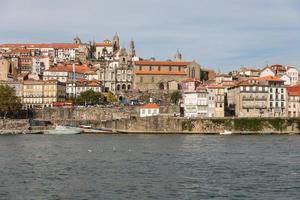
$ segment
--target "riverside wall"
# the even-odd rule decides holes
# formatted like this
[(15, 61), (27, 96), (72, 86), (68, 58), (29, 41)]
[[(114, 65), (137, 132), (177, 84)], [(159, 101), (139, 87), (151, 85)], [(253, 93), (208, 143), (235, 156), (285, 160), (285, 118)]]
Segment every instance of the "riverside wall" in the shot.
[(176, 107), (169, 106), (162, 109), (162, 115), (154, 117), (140, 118), (138, 115), (138, 107), (126, 107), (122, 108), (118, 107), (110, 108), (87, 108), (65, 109), (46, 109), (36, 111), (35, 117), (42, 119), (49, 120), (57, 124), (63, 125), (68, 124), (78, 125), (82, 124), (91, 125), (95, 128), (106, 128), (121, 133), (196, 133), (216, 134), (228, 130), (238, 133), (243, 133), (247, 134), (256, 133), (274, 133), (278, 134), (291, 133), (300, 133), (300, 118), (197, 118), (188, 119), (179, 117), (175, 117), (168, 113), (178, 112)]
[(8, 134), (6, 133), (14, 134), (18, 134), (26, 132), (29, 128), (29, 120), (25, 119), (0, 119), (0, 134)]
[[(34, 118), (37, 119), (47, 120), (60, 125), (92, 125), (93, 128), (105, 128), (117, 133), (179, 133), (202, 134), (218, 134), (225, 130), (229, 130), (235, 133), (250, 134), (268, 134), (272, 133), (277, 134), (300, 134), (300, 118), (196, 118), (186, 119), (188, 118), (175, 117), (168, 113), (177, 112), (176, 108), (170, 107), (164, 109), (162, 115), (153, 117), (141, 118), (138, 115), (138, 108), (128, 107), (121, 108), (119, 107), (114, 107), (112, 108), (77, 108), (73, 109), (51, 108), (40, 110), (36, 110), (34, 113)], [(29, 120), (25, 119), (14, 120), (10, 119), (3, 120), (0, 120), (0, 131), (11, 130), (28, 130), (29, 126)]]

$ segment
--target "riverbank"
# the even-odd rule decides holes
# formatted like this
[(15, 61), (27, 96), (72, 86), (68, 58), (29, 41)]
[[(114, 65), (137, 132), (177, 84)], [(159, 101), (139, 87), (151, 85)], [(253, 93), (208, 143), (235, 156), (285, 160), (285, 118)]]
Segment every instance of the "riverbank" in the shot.
[[(104, 120), (75, 120), (71, 118), (67, 120), (55, 119), (51, 120), (51, 123), (57, 125), (72, 125), (74, 126), (87, 125), (96, 131), (87, 130), (87, 134), (95, 134), (95, 132), (101, 132), (97, 134), (192, 134), (215, 135), (219, 134), (225, 131), (230, 131), (234, 135), (264, 135), (268, 134), (281, 135), (300, 134), (300, 118), (205, 118), (191, 119), (169, 116), (159, 116), (143, 118), (131, 116), (127, 118)], [(0, 120), (0, 134), (42, 134), (45, 130), (55, 128), (52, 126), (34, 126), (27, 120), (16, 120), (7, 119), (3, 120)], [(98, 130), (105, 130), (102, 132)]]

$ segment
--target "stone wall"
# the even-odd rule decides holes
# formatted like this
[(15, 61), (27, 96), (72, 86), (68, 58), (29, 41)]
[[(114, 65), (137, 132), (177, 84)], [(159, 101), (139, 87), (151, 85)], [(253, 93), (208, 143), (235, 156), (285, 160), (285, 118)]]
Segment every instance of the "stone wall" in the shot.
[(0, 119), (0, 130), (28, 130), (29, 126), (29, 121), (25, 119)]
[[(43, 109), (35, 110), (34, 118), (38, 119), (51, 120), (76, 120), (74, 121), (81, 120), (88, 120), (95, 121), (119, 119), (128, 119), (131, 117), (135, 117), (139, 116), (139, 112), (140, 106), (131, 106), (129, 107), (123, 107), (101, 108), (96, 107), (80, 108), (47, 108)], [(169, 113), (179, 112), (179, 106), (175, 105), (171, 106), (160, 106), (160, 113), (164, 114)]]

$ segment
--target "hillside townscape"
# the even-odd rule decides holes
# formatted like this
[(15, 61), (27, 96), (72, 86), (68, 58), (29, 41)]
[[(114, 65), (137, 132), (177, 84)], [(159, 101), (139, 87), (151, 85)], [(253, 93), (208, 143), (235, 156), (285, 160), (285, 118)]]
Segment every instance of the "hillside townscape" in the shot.
[(185, 61), (178, 49), (173, 59), (163, 60), (157, 60), (153, 58), (141, 58), (136, 51), (134, 40), (130, 41), (127, 49), (121, 48), (118, 34), (116, 33), (112, 40), (105, 40), (101, 42), (92, 41), (84, 44), (79, 37), (74, 38), (73, 43), (29, 44), (0, 44), (0, 73), (1, 85), (7, 85), (15, 90), (17, 96), (20, 100), (23, 109), (41, 109), (46, 107), (107, 106), (112, 103), (116, 106), (145, 106), (139, 112), (141, 117), (159, 115), (161, 105), (168, 105), (173, 104), (178, 105), (178, 112), (173, 114), (184, 117), (225, 117), (229, 116), (242, 117), (300, 117), (300, 97), (299, 74), (297, 67), (281, 64), (268, 65), (257, 68), (245, 66), (225, 74), (205, 67), (195, 61)]

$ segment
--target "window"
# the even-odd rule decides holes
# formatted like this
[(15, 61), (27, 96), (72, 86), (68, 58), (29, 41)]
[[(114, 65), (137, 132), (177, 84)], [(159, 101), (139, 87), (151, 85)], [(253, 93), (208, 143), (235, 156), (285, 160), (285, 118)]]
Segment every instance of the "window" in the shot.
[(139, 66), (139, 70), (141, 71), (142, 70), (142, 66)]
[(140, 83), (143, 83), (143, 77), (140, 77)]
[(172, 67), (170, 65), (169, 67), (169, 71), (172, 71)]
[(154, 77), (151, 77), (151, 82), (154, 83)]
[(149, 66), (149, 71), (152, 71), (152, 66)]
[(270, 102), (270, 106), (272, 109), (273, 105), (273, 102)]

